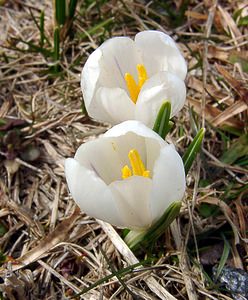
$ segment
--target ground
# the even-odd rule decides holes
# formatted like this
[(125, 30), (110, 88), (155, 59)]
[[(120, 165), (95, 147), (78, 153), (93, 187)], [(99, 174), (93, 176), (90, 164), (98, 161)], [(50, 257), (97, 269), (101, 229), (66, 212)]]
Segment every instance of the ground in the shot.
[[(248, 295), (247, 288), (240, 291), (230, 280), (224, 285), (225, 278), (234, 277), (247, 282), (247, 261), (248, 257), (247, 232), (247, 167), (248, 161), (247, 110), (248, 88), (247, 24), (248, 13), (246, 1), (125, 1), (86, 0), (78, 2), (75, 13), (71, 8), (71, 15), (63, 17), (52, 1), (14, 0), (8, 1), (0, 0), (0, 173), (0, 299), (71, 299), (81, 291), (81, 299), (244, 299)], [(132, 37), (138, 32), (147, 29), (160, 30), (170, 34), (178, 44), (188, 64), (187, 87), (187, 101), (183, 110), (174, 119), (174, 126), (169, 137), (182, 155), (201, 126), (206, 128), (202, 149), (187, 176), (187, 189), (180, 214), (171, 227), (149, 248), (133, 253), (120, 238), (123, 232), (107, 224), (96, 220), (79, 211), (68, 190), (64, 173), (64, 159), (73, 156), (79, 145), (105, 132), (110, 125), (99, 123), (89, 118), (84, 107), (80, 84), (80, 73), (88, 55), (109, 37), (122, 35)]]

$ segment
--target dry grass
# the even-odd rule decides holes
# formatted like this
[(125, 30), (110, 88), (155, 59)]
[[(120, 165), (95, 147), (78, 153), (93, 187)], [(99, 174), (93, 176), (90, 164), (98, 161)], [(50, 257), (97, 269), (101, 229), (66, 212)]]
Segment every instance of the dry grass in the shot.
[[(234, 18), (234, 14), (241, 6), (242, 2), (196, 1), (186, 5), (185, 13), (182, 8), (186, 1), (167, 2), (180, 17), (171, 16), (161, 3), (166, 1), (79, 1), (76, 17), (70, 34), (61, 45), (62, 54), (59, 73), (52, 74), (49, 70), (54, 61), (30, 49), (20, 40), (39, 44), (39, 32), (30, 14), (30, 9), (36, 17), (45, 9), (45, 31), (49, 40), (53, 42), (53, 13), (50, 1), (0, 1), (0, 118), (8, 121), (1, 127), (0, 194), (0, 268), (2, 299), (68, 299), (91, 285), (97, 284), (80, 297), (84, 299), (232, 299), (232, 293), (208, 282), (207, 274), (212, 277), (212, 266), (219, 263), (223, 250), (223, 234), (231, 246), (231, 253), (224, 264), (247, 271), (248, 250), (247, 239), (247, 151), (240, 158), (237, 152), (248, 148), (247, 137), (243, 146), (233, 154), (227, 151), (236, 141), (247, 134), (248, 62), (247, 52), (248, 34), (247, 27), (238, 24), (242, 16)], [(188, 63), (189, 71), (187, 79), (188, 93), (187, 104), (179, 116), (170, 137), (182, 154), (195, 134), (197, 127), (205, 126), (207, 130), (202, 152), (188, 176), (188, 189), (179, 218), (150, 250), (134, 254), (128, 249), (113, 227), (105, 223), (95, 220), (80, 212), (69, 195), (64, 176), (63, 159), (72, 156), (80, 144), (106, 131), (107, 125), (91, 121), (84, 112), (80, 87), (80, 73), (87, 56), (102, 42), (110, 36), (125, 35), (131, 36), (143, 29), (158, 29), (170, 34), (178, 41)], [(247, 8), (243, 10), (243, 16), (248, 15)], [(139, 266), (127, 268), (140, 262)], [(98, 281), (108, 276), (105, 281)], [(229, 160), (222, 157), (228, 155)]]

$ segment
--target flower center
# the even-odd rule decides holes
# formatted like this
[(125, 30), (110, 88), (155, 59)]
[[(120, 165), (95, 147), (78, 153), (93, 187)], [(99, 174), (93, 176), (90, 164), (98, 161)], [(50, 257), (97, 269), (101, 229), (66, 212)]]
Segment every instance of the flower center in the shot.
[(125, 75), (125, 79), (130, 95), (132, 101), (136, 104), (139, 93), (143, 85), (148, 78), (146, 70), (144, 65), (140, 64), (139, 64), (135, 67), (137, 68), (138, 78), (138, 85), (136, 82), (134, 78), (130, 73), (126, 73)]
[(145, 167), (139, 154), (137, 150), (135, 149), (133, 149), (129, 151), (128, 156), (131, 166), (132, 170), (126, 165), (122, 168), (122, 179), (125, 179), (131, 176), (135, 175), (137, 176), (150, 177), (150, 171), (145, 169)]

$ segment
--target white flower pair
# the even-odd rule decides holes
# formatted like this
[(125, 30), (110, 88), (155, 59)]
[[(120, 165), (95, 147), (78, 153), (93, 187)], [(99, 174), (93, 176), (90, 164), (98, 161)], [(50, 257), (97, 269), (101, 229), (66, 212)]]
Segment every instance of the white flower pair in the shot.
[(160, 218), (171, 203), (182, 199), (185, 189), (185, 174), (182, 160), (174, 148), (148, 127), (152, 127), (160, 107), (165, 100), (171, 102), (172, 111), (171, 116), (175, 115), (184, 105), (186, 94), (185, 85), (183, 81), (186, 75), (186, 64), (174, 41), (164, 33), (156, 31), (145, 31), (137, 34), (134, 41), (126, 37), (119, 37), (108, 40), (90, 55), (82, 71), (81, 84), (86, 108), (90, 116), (96, 119), (113, 124), (122, 123), (115, 126), (98, 139), (85, 143), (79, 147), (74, 158), (67, 159), (65, 163), (65, 172), (69, 188), (74, 199), (83, 211), (92, 216), (108, 222), (120, 227), (125, 227), (136, 230), (146, 230)]

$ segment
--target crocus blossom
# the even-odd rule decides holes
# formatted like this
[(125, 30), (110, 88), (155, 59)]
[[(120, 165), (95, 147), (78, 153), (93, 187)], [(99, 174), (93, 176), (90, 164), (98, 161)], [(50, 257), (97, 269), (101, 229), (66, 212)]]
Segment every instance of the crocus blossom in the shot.
[(173, 145), (169, 144), (153, 131), (140, 122), (134, 120), (124, 122), (113, 127), (102, 136), (94, 140), (86, 142), (79, 147), (74, 158), (68, 158), (65, 162), (65, 172), (68, 185), (72, 196), (81, 209), (90, 216), (100, 219), (122, 228), (126, 227), (135, 230), (145, 230), (160, 218), (170, 204), (176, 201), (180, 201), (184, 195), (185, 187), (185, 176), (183, 162)]
[(126, 120), (139, 120), (151, 128), (153, 125), (159, 109), (164, 101), (170, 101), (172, 106), (172, 111), (171, 116), (173, 116), (183, 107), (186, 96), (186, 90), (184, 80), (186, 75), (187, 69), (185, 61), (176, 44), (171, 37), (162, 32), (156, 31), (144, 31), (137, 34), (133, 40), (128, 37), (117, 37), (110, 39), (105, 42), (90, 55), (82, 71), (81, 80), (81, 86), (84, 98), (85, 106), (90, 116), (98, 120), (107, 122), (111, 124), (117, 124)]

